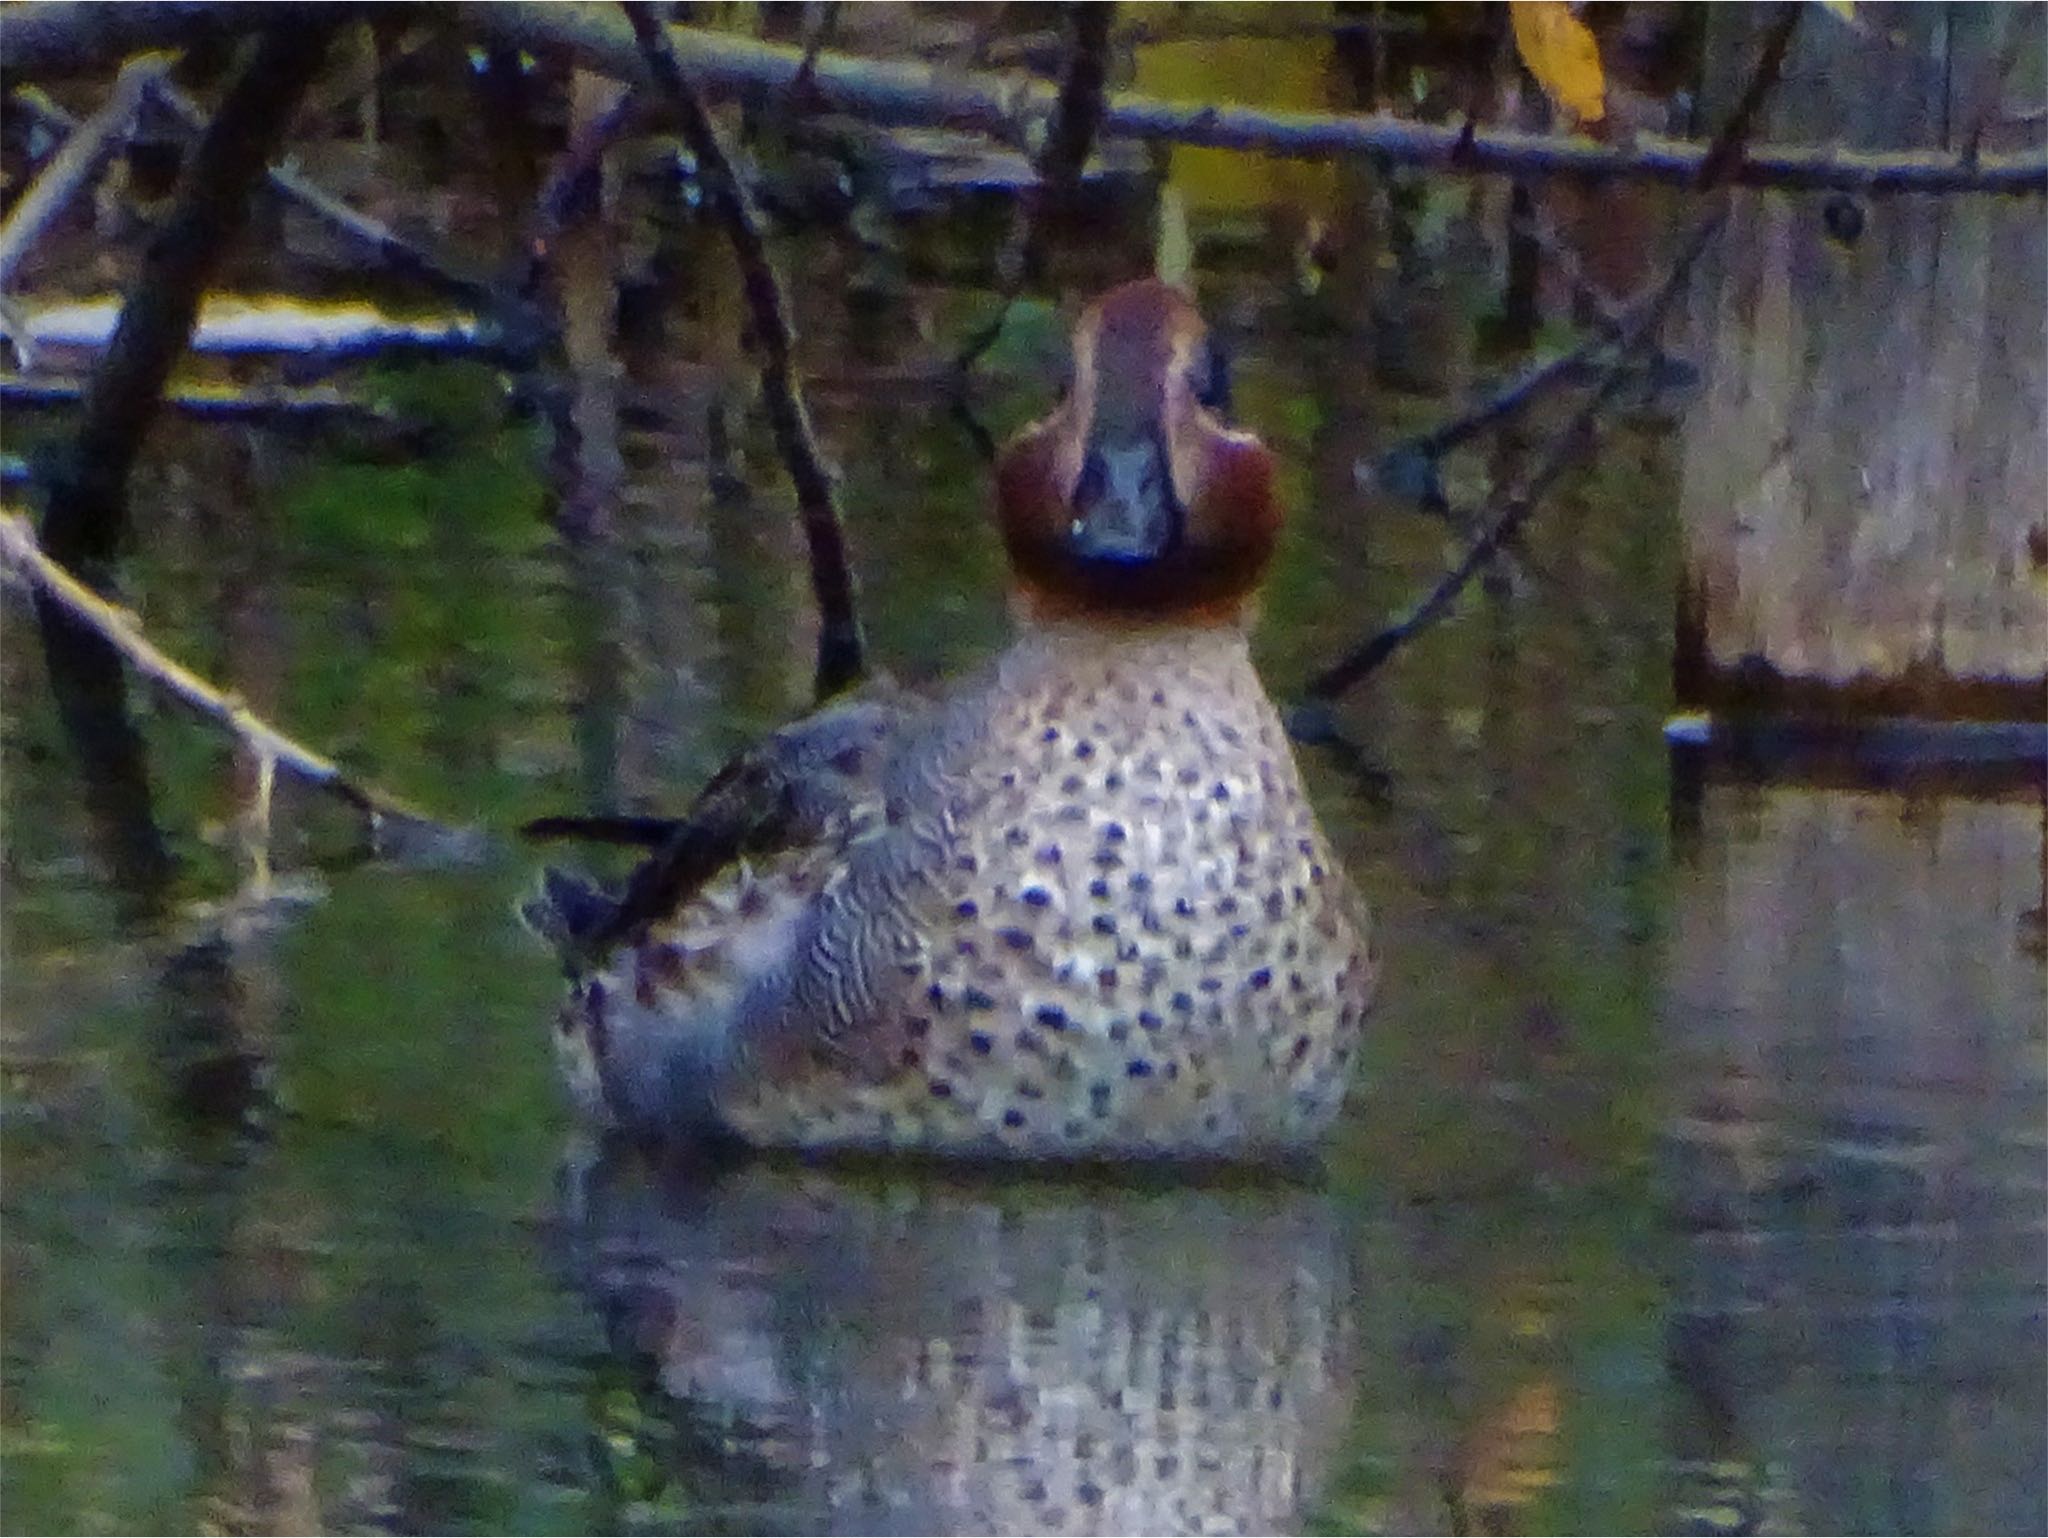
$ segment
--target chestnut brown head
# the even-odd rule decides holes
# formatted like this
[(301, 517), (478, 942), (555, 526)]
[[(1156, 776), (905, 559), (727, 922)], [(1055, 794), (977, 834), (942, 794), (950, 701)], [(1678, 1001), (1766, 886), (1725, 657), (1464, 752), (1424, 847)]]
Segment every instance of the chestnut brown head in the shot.
[(1231, 429), (1222, 418), (1222, 371), (1197, 310), (1184, 294), (1159, 280), (1141, 280), (1108, 291), (1084, 310), (1074, 335), (1072, 384), (1059, 408), (1013, 440), (996, 467), (1000, 525), (1018, 588), (1034, 611), (1118, 619), (1233, 618), (1256, 588), (1270, 560), (1280, 524), (1270, 456), (1255, 436)]

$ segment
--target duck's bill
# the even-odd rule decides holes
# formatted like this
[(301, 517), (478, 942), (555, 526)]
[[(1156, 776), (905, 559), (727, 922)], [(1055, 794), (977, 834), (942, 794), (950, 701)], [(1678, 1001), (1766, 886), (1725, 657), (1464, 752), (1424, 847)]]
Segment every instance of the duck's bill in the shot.
[(1073, 494), (1070, 538), (1076, 553), (1086, 560), (1130, 564), (1153, 561), (1167, 554), (1179, 539), (1182, 517), (1164, 445), (1153, 435), (1116, 442), (1095, 442), (1089, 449)]

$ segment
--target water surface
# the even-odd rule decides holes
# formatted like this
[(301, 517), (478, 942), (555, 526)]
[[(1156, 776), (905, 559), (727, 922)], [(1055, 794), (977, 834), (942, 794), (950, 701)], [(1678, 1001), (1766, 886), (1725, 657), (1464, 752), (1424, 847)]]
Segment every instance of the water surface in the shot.
[[(19, 604), (4, 613), (5, 1523), (8, 1530), (812, 1530), (1198, 1528), (1508, 1531), (2037, 1531), (2045, 1522), (2040, 804), (1721, 784), (1677, 800), (1660, 728), (1668, 709), (1674, 448), (1627, 433), (1543, 516), (1508, 593), (1479, 597), (1345, 706), (1351, 749), (1304, 752), (1318, 806), (1385, 929), (1385, 989), (1351, 1108), (1319, 1179), (1192, 1186), (754, 1168), (713, 1180), (590, 1155), (557, 1098), (545, 1028), (558, 979), (511, 917), (534, 862), (512, 847), (458, 869), (360, 860), (345, 816), (288, 793), (271, 854), (285, 895), (254, 893), (237, 825), (248, 777), (197, 727), (141, 702), (153, 800), (144, 823), (80, 779)], [(703, 377), (646, 363), (632, 375), (621, 493), (589, 539), (558, 536), (540, 432), (502, 421), (475, 371), (426, 364), (391, 383), (449, 416), (434, 452), (405, 460), (219, 429), (167, 428), (142, 480), (130, 593), (155, 638), (323, 749), (422, 805), (496, 829), (560, 808), (664, 809), (805, 694), (810, 622), (796, 534), (764, 439), (741, 435), (751, 494), (707, 473)], [(998, 644), (1004, 617), (980, 451), (913, 371), (944, 302), (920, 296), (822, 381), (814, 405), (840, 462), (876, 654), (910, 679), (942, 676)], [(1453, 546), (1443, 523), (1353, 489), (1352, 460), (1442, 406), (1364, 390), (1357, 340), (1243, 299), (1238, 402), (1283, 457), (1295, 526), (1267, 600), (1260, 656), (1282, 695), (1431, 578)], [(998, 372), (982, 408), (997, 433), (1046, 404), (1049, 374)]]

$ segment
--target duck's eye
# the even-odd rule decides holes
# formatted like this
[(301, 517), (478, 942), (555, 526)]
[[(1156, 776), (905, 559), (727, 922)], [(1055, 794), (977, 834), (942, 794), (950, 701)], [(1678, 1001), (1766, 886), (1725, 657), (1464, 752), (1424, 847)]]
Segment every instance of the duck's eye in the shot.
[(1231, 409), (1231, 392), (1228, 365), (1223, 351), (1213, 339), (1208, 339), (1196, 363), (1193, 383), (1195, 396), (1202, 406), (1219, 415), (1228, 415)]

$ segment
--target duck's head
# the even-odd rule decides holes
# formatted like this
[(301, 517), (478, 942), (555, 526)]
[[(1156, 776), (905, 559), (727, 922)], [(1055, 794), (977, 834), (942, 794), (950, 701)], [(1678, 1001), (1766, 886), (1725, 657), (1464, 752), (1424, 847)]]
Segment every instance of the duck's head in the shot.
[(1115, 287), (1088, 306), (1074, 333), (1072, 382), (1055, 412), (1022, 432), (1003, 453), (996, 468), (1000, 525), (1021, 601), (1028, 614), (1140, 622), (1163, 619), (1233, 621), (1256, 588), (1270, 560), (1280, 525), (1270, 456), (1255, 436), (1231, 429), (1222, 418), (1223, 374), (1199, 314), (1184, 293), (1155, 279)]

